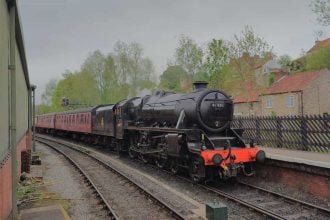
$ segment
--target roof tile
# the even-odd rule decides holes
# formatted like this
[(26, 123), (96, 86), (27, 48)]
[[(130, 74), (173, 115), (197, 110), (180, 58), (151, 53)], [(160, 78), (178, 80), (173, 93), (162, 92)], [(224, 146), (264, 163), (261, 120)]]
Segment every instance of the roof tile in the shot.
[(330, 38), (328, 38), (322, 41), (318, 41), (314, 43), (316, 44), (307, 52), (309, 53), (313, 51), (317, 50), (322, 47), (326, 46), (330, 46)]
[(317, 70), (318, 71), (311, 71), (297, 74), (288, 76), (282, 78), (278, 81), (276, 82), (262, 93), (263, 95), (272, 94), (273, 94), (302, 91), (306, 86), (320, 75), (321, 71)]
[(238, 103), (253, 102), (257, 102), (258, 100), (259, 95), (262, 93), (263, 89), (254, 82), (251, 81), (251, 82), (246, 83), (243, 87), (243, 91), (238, 95), (234, 98), (234, 103)]

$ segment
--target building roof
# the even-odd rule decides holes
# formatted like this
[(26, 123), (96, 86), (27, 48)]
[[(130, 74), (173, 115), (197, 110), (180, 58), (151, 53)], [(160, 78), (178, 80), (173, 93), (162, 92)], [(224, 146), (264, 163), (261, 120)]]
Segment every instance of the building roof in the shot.
[(315, 41), (315, 45), (307, 52), (309, 53), (318, 49), (325, 46), (330, 46), (330, 38), (328, 38), (322, 41)]
[(262, 88), (252, 81), (251, 81), (243, 85), (243, 89), (241, 93), (237, 96), (235, 97), (233, 102), (236, 104), (239, 103), (253, 102), (257, 102), (258, 100), (259, 95), (263, 92), (263, 88)]
[(276, 94), (281, 93), (296, 92), (301, 91), (306, 87), (315, 79), (319, 77), (322, 71), (323, 70), (315, 70), (317, 71), (313, 71), (305, 72), (293, 75), (286, 76), (282, 77), (279, 81), (276, 82), (270, 87), (263, 92), (262, 95)]

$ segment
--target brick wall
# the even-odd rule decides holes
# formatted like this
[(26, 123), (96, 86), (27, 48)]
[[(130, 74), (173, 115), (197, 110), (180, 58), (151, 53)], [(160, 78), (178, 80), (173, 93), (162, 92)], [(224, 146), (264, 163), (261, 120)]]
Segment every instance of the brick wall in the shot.
[[(264, 116), (272, 115), (273, 113), (277, 115), (277, 116), (286, 115), (300, 115), (301, 113), (301, 93), (299, 92), (295, 92), (291, 93), (284, 93), (280, 94), (264, 95), (260, 96), (261, 98), (261, 115), (266, 115)], [(288, 106), (287, 103), (288, 96), (293, 96), (294, 101), (293, 102), (293, 106), (291, 107)], [(271, 108), (267, 108), (267, 102), (268, 98), (272, 100), (272, 106)]]
[(326, 113), (330, 114), (330, 71), (322, 71), (320, 77), (317, 78), (317, 79), (310, 83), (310, 85), (306, 87), (303, 91), (303, 110), (304, 114), (321, 114)]
[(8, 156), (1, 162), (0, 167), (0, 219), (7, 219), (11, 212), (11, 202), (12, 204), (11, 197), (12, 192), (11, 165), (11, 159), (9, 153)]
[[(10, 154), (8, 151), (7, 155), (3, 161), (1, 161), (0, 166), (0, 219), (7, 219), (11, 212), (11, 207), (12, 209), (11, 202), (12, 187), (11, 166), (11, 159)], [(27, 132), (26, 134), (21, 137), (16, 147), (17, 149), (17, 180), (18, 180), (21, 173), (21, 152), (24, 151), (29, 150), (31, 149), (31, 145), (32, 139), (31, 132)]]

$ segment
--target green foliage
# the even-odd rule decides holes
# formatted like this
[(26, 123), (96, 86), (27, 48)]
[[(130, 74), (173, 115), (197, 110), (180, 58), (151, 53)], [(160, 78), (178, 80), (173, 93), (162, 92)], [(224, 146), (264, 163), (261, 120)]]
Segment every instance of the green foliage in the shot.
[(205, 52), (189, 37), (182, 37), (179, 42), (179, 45), (175, 52), (175, 63), (181, 65), (188, 74), (184, 81), (180, 80), (180, 75), (175, 73), (177, 71), (181, 73), (182, 71), (171, 69), (173, 65), (168, 68), (161, 76), (160, 87), (176, 91), (190, 91), (192, 81), (199, 80), (204, 80), (209, 81), (209, 87), (217, 89), (221, 89), (233, 95), (237, 94), (244, 83), (255, 79), (255, 70), (257, 65), (261, 65), (272, 57), (272, 47), (262, 38), (257, 35), (250, 26), (245, 26), (244, 30), (238, 35), (234, 35), (233, 42), (228, 42), (221, 39), (212, 39), (207, 45)]
[(188, 73), (179, 65), (175, 65), (177, 66), (168, 66), (167, 68), (160, 77), (160, 84), (159, 86), (161, 89), (175, 91), (182, 91), (182, 89), (181, 85), (185, 79), (186, 81), (188, 77)]
[(273, 84), (275, 80), (275, 77), (273, 73), (271, 73), (270, 75), (269, 73), (268, 80), (268, 84), (269, 86)]
[(313, 12), (317, 15), (317, 19), (318, 23), (324, 26), (329, 26), (330, 24), (330, 0), (313, 0), (313, 1), (310, 6), (311, 6)]
[[(42, 96), (43, 98), (42, 105), (39, 106), (38, 113), (44, 113), (58, 111), (62, 111), (71, 109), (110, 103), (115, 103), (126, 98), (136, 96), (142, 92), (149, 93), (156, 88), (156, 84), (151, 80), (154, 74), (154, 66), (152, 62), (149, 58), (143, 56), (143, 49), (139, 44), (135, 43), (127, 44), (123, 42), (117, 42), (114, 48), (114, 52), (110, 54), (106, 55), (97, 50), (89, 54), (79, 71), (73, 72), (68, 71), (63, 74), (63, 78), (57, 82), (52, 81), (47, 84), (46, 89)], [(67, 107), (61, 106), (61, 101), (63, 97), (68, 98), (71, 106)]]
[(202, 65), (203, 53), (202, 49), (190, 38), (186, 36), (182, 36), (180, 40), (179, 41), (179, 45), (176, 49), (175, 54), (175, 63), (182, 66), (188, 73), (191, 78), (199, 71)]
[(257, 66), (260, 66), (273, 57), (272, 48), (262, 37), (258, 36), (250, 26), (245, 26), (242, 32), (238, 35), (234, 35), (234, 39), (230, 44), (230, 62), (231, 68), (234, 73), (239, 76), (239, 82), (236, 84), (239, 84), (250, 81), (255, 81), (256, 79), (255, 71)]
[(282, 67), (291, 67), (292, 63), (292, 58), (288, 55), (285, 54), (285, 55), (280, 56), (278, 59), (279, 65), (280, 63)]
[(234, 40), (231, 45), (231, 56), (237, 58), (239, 58), (244, 56), (255, 57), (253, 56), (265, 57), (270, 53), (272, 52), (272, 48), (263, 38), (256, 35), (252, 27), (247, 25), (246, 25), (240, 35), (234, 35)]
[(57, 81), (53, 79), (54, 80), (50, 80), (46, 85), (44, 93), (43, 93), (41, 98), (44, 105), (49, 105), (47, 106), (51, 105), (52, 97), (52, 95), (56, 87)]
[(330, 46), (326, 46), (328, 47), (322, 47), (316, 51), (312, 52), (311, 54), (306, 57), (306, 69), (309, 70), (318, 70), (326, 68), (330, 69)]

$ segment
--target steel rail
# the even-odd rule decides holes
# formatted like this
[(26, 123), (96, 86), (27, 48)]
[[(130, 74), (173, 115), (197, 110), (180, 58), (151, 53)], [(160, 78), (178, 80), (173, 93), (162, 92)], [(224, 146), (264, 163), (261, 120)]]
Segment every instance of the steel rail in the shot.
[[(223, 197), (251, 209), (257, 212), (273, 219), (281, 220), (285, 219), (287, 219), (275, 213), (246, 201), (243, 200), (235, 196), (231, 195), (230, 194), (220, 190), (220, 189), (215, 188), (202, 184), (197, 184), (195, 183), (191, 180), (185, 177), (181, 176), (175, 176), (182, 180), (198, 186), (199, 187), (207, 191), (212, 192), (216, 194), (221, 197)], [(169, 174), (173, 175), (170, 171), (164, 170), (163, 171)], [(156, 167), (156, 166), (151, 165), (151, 166)]]
[(99, 191), (97, 187), (88, 175), (72, 158), (66, 154), (61, 150), (54, 146), (53, 144), (57, 144), (55, 143), (48, 143), (51, 141), (47, 140), (40, 140), (39, 136), (38, 138), (37, 136), (36, 141), (44, 144), (50, 147), (62, 155), (84, 176), (97, 194), (101, 199), (102, 201), (102, 203), (104, 203), (109, 212), (109, 213), (113, 219), (120, 219), (111, 206), (104, 197), (103, 194)]
[(239, 198), (234, 196), (215, 188), (200, 184), (198, 184), (198, 186), (205, 189), (205, 190), (213, 192), (220, 196), (224, 197), (242, 205), (249, 208), (253, 209), (253, 210), (273, 219), (283, 220), (286, 219), (286, 218), (273, 212), (251, 203), (243, 200)]
[[(273, 219), (286, 219), (285, 216), (282, 216), (250, 202), (244, 200), (236, 196), (230, 195), (229, 193), (225, 192), (220, 189), (208, 186), (204, 184), (197, 184), (185, 177), (181, 176), (175, 176), (180, 179), (198, 186), (208, 191), (215, 193), (220, 196), (226, 198), (246, 207), (247, 207), (255, 211)], [(328, 215), (330, 214), (330, 210), (323, 207), (319, 206), (306, 202), (278, 193), (267, 190), (260, 187), (249, 184), (239, 181), (236, 183), (240, 184), (256, 189), (265, 193), (268, 193), (277, 197), (289, 201), (287, 202), (292, 202), (297, 203), (307, 208), (311, 208)], [(173, 175), (171, 172), (163, 169), (161, 170), (171, 175)], [(157, 166), (151, 164), (147, 164), (150, 166), (159, 169)]]
[(324, 212), (325, 214), (330, 215), (330, 210), (324, 207), (319, 206), (303, 201), (290, 197), (285, 195), (268, 190), (251, 184), (240, 181), (237, 181), (237, 183), (254, 189), (270, 194), (280, 198), (282, 198), (291, 202), (297, 203), (308, 208), (315, 209), (320, 212)]
[(55, 142), (67, 147), (71, 149), (86, 155), (90, 157), (99, 163), (106, 168), (109, 169), (119, 175), (123, 177), (146, 194), (147, 195), (164, 207), (172, 214), (174, 218), (179, 219), (185, 219), (186, 217), (173, 208), (167, 203), (159, 198), (156, 197), (151, 191), (144, 187), (139, 184), (134, 180), (121, 171), (113, 167), (106, 162), (95, 156), (91, 155), (90, 151), (83, 149), (80, 147), (78, 148), (67, 143), (63, 143), (63, 141), (50, 139), (43, 137), (38, 136), (38, 139), (46, 139), (44, 140)]

